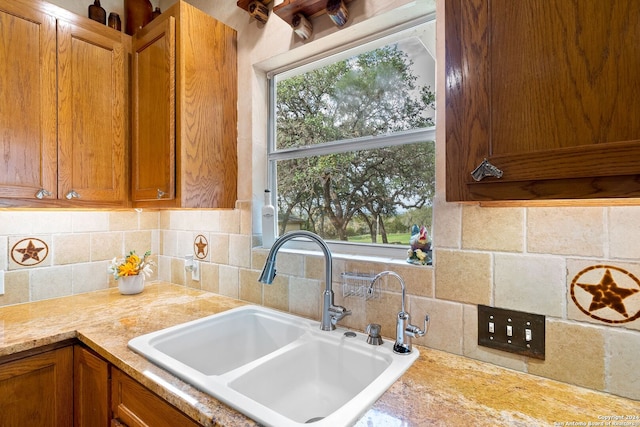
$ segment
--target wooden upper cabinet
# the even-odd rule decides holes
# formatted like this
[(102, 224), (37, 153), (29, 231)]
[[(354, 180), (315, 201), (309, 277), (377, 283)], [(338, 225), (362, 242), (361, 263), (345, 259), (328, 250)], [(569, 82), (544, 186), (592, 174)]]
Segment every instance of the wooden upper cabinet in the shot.
[(183, 1), (179, 1), (137, 33), (133, 38), (132, 153), (132, 199), (135, 207), (234, 208), (237, 195), (237, 74), (236, 31)]
[(124, 206), (129, 202), (127, 197), (128, 83), (127, 56), (130, 52), (130, 37), (98, 23), (40, 0), (0, 0), (0, 206), (81, 206), (85, 207)]
[[(579, 199), (640, 197), (640, 103), (637, 99), (640, 89), (640, 29), (640, 2), (585, 0), (570, 2), (563, 0), (524, 0), (515, 5), (510, 0), (447, 0), (445, 4), (446, 60), (446, 131), (447, 201), (462, 201)], [(502, 172), (501, 178), (489, 175), (478, 182), (470, 174), (485, 159)]]
[(42, 189), (50, 193), (50, 197), (57, 198), (56, 177), (57, 168), (56, 99), (56, 19), (20, 2), (0, 1), (0, 181), (0, 198), (33, 198)]
[(104, 26), (104, 31), (89, 30), (74, 23), (58, 20), (58, 138), (59, 142), (58, 161), (58, 193), (60, 198), (72, 199), (76, 202), (90, 202), (95, 206), (97, 202), (125, 202), (127, 198), (126, 185), (125, 126), (126, 116), (125, 47), (120, 34)]
[(176, 88), (175, 73), (176, 65), (175, 50), (175, 17), (169, 16), (142, 36), (134, 39), (133, 48), (133, 92), (132, 107), (133, 111), (132, 154), (132, 201), (154, 200), (175, 200), (175, 160), (176, 156), (175, 113), (176, 106), (175, 99)]

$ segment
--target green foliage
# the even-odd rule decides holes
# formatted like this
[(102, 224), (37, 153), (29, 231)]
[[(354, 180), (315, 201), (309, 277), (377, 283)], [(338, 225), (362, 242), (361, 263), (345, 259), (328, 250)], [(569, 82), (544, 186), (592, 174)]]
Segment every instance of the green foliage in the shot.
[[(387, 241), (384, 225), (387, 219), (392, 219), (399, 213), (421, 208), (430, 204), (433, 197), (435, 178), (435, 156), (433, 143), (425, 141), (409, 145), (281, 161), (278, 165), (278, 200), (282, 233), (289, 217), (294, 216), (307, 220), (305, 227), (326, 237), (347, 240), (349, 234), (353, 234), (355, 224), (367, 228), (374, 243), (382, 226), (382, 240)], [(394, 45), (379, 49), (279, 82), (277, 88), (277, 145), (279, 149), (312, 145), (337, 140), (377, 135), (435, 125), (427, 111), (434, 109), (435, 97), (428, 86), (416, 87), (416, 78), (411, 72), (411, 59)]]

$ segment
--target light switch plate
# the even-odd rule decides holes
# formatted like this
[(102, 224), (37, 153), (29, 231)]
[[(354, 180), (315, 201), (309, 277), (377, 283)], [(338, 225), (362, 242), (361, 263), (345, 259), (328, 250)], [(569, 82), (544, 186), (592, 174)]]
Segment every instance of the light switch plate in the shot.
[(545, 316), (536, 314), (515, 311), (481, 305), (478, 305), (478, 345), (523, 355), (544, 360), (545, 356)]

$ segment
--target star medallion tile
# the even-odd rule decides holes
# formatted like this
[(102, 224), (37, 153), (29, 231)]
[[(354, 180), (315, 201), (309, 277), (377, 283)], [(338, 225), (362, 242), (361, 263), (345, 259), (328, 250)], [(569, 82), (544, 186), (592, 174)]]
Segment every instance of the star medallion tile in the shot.
[(640, 279), (630, 272), (618, 266), (598, 264), (585, 268), (573, 277), (570, 287), (571, 299), (580, 311), (593, 319), (603, 322), (613, 324), (632, 322), (640, 317)]
[(13, 269), (26, 268), (43, 265), (50, 265), (50, 260), (48, 259), (49, 249), (49, 244), (43, 236), (33, 236), (29, 237), (19, 237), (11, 238), (9, 242), (10, 249), (9, 266), (9, 270)]

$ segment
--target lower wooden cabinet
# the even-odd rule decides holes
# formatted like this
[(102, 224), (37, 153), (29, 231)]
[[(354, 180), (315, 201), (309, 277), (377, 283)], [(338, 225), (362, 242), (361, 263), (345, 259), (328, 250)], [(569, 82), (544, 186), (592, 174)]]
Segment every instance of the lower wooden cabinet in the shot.
[(114, 426), (121, 425), (126, 425), (130, 427), (195, 427), (199, 425), (186, 416), (117, 368), (111, 367), (112, 383), (111, 404), (113, 415), (115, 421)]
[(195, 427), (199, 425), (167, 402), (87, 348), (81, 345), (70, 345), (61, 348), (39, 352), (31, 351), (23, 356), (14, 355), (0, 359), (0, 427), (144, 427)]
[(75, 345), (73, 353), (74, 363), (74, 374), (73, 378), (74, 388), (74, 427), (109, 427), (111, 423), (111, 414), (109, 409), (110, 383), (109, 363), (91, 351), (79, 345)]
[(16, 360), (0, 363), (0, 425), (4, 427), (22, 427), (26, 426), (53, 427), (73, 426), (73, 347), (65, 347)]

